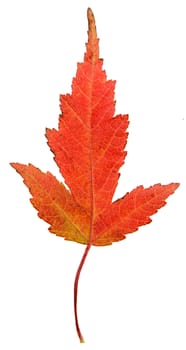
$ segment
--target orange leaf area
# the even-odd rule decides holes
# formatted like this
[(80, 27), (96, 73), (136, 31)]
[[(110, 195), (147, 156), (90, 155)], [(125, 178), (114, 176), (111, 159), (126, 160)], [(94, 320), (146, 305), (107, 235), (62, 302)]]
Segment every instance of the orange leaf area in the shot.
[(85, 341), (80, 330), (77, 313), (78, 282), (82, 268), (91, 246), (105, 246), (124, 239), (126, 235), (136, 231), (141, 226), (151, 222), (151, 216), (166, 204), (166, 200), (178, 187), (179, 183), (172, 183), (165, 185), (157, 184), (148, 188), (139, 186), (131, 192), (126, 194), (121, 198), (113, 202), (113, 198), (119, 179), (119, 170), (124, 163), (127, 153), (125, 149), (128, 135), (127, 129), (129, 124), (128, 115), (124, 114), (115, 115), (115, 102), (114, 97), (115, 81), (108, 80), (103, 67), (103, 60), (99, 58), (99, 47), (94, 16), (92, 10), (88, 8), (88, 39), (83, 63), (78, 63), (76, 75), (72, 82), (72, 93), (60, 95), (60, 113), (58, 129), (46, 129), (47, 144), (54, 155), (54, 159), (65, 182), (64, 184), (57, 180), (50, 172), (44, 173), (36, 167), (30, 164), (11, 163), (11, 165), (22, 177), (31, 194), (31, 203), (38, 212), (38, 216), (49, 224), (49, 231), (68, 240), (87, 245), (76, 273), (74, 285), (74, 311), (76, 328), (81, 344)]
[(88, 19), (89, 27), (84, 62), (78, 64), (76, 76), (72, 83), (72, 94), (60, 95), (61, 111), (58, 130), (52, 129), (46, 129), (46, 135), (50, 149), (54, 154), (54, 158), (64, 179), (68, 189), (49, 172), (45, 174), (31, 164), (25, 165), (14, 163), (10, 163), (23, 178), (25, 184), (29, 189), (32, 196), (31, 202), (38, 211), (38, 216), (50, 224), (49, 231), (68, 240), (74, 241), (79, 243), (95, 245), (108, 245), (116, 241), (123, 240), (126, 234), (136, 231), (138, 227), (151, 222), (150, 216), (165, 204), (166, 198), (176, 190), (179, 184), (175, 183), (167, 185), (158, 184), (146, 189), (140, 186), (113, 203), (112, 199), (118, 182), (120, 168), (123, 164), (127, 153), (125, 149), (127, 141), (128, 115), (114, 115), (115, 108), (114, 93), (115, 81), (107, 80), (106, 74), (102, 67), (104, 61), (99, 58), (99, 48), (93, 12), (88, 8)]
[[(50, 224), (49, 230), (57, 235), (76, 242), (86, 244), (90, 243), (90, 213), (76, 202), (69, 190), (50, 173), (44, 173), (32, 165), (24, 165), (17, 163), (10, 163), (24, 179), (24, 183), (29, 189), (32, 196), (31, 202), (38, 211), (38, 216)], [(92, 231), (91, 244), (96, 246), (103, 245), (108, 245), (114, 242), (119, 241), (124, 239), (126, 234), (134, 232), (141, 226), (151, 222), (150, 216), (157, 212), (157, 210), (166, 204), (165, 199), (176, 190), (179, 184), (173, 183), (168, 185), (157, 184), (148, 188), (144, 189), (143, 186), (139, 186), (130, 193), (128, 193), (122, 198), (112, 203), (100, 214), (92, 222)]]

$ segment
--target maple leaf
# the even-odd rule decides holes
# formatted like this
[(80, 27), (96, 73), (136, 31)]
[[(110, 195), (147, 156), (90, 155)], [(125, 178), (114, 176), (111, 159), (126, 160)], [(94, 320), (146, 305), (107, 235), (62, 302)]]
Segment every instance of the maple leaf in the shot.
[(26, 165), (15, 163), (10, 163), (22, 177), (32, 196), (31, 201), (33, 205), (38, 211), (38, 215), (50, 225), (49, 231), (68, 240), (86, 244), (86, 248), (76, 274), (74, 285), (74, 307), (76, 327), (80, 342), (84, 342), (79, 326), (77, 314), (77, 298), (79, 277), (84, 263), (91, 246), (104, 246), (125, 239), (126, 235), (135, 231), (141, 226), (151, 222), (150, 216), (156, 213), (158, 209), (166, 204), (165, 200), (177, 189), (179, 183), (172, 183), (165, 185), (157, 184), (146, 189), (142, 186), (139, 186), (131, 192), (126, 194), (121, 199), (111, 202), (119, 179), (119, 169), (123, 165), (127, 152), (124, 150), (127, 142), (128, 115), (120, 115), (114, 116), (115, 106), (114, 95), (115, 81), (107, 80), (106, 73), (102, 68), (103, 60), (99, 58), (99, 48), (94, 16), (92, 10), (88, 8), (88, 41), (83, 63), (78, 64), (76, 77), (72, 81), (72, 94), (60, 95), (61, 111), (58, 130), (52, 129), (46, 129), (46, 135), (50, 149), (54, 154), (54, 158), (65, 181), (66, 186), (58, 181), (50, 172), (45, 173), (30, 164)]

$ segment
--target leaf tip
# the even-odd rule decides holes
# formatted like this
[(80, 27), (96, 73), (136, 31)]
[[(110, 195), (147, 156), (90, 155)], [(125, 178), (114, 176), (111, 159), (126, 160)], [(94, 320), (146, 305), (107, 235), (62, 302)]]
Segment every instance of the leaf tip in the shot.
[(88, 43), (86, 44), (87, 50), (87, 51), (85, 55), (85, 61), (92, 61), (92, 63), (96, 63), (98, 61), (99, 57), (99, 51), (97, 34), (95, 18), (93, 12), (91, 8), (89, 7), (87, 10), (88, 28)]
[(175, 183), (175, 189), (177, 189), (180, 185), (180, 183)]
[(172, 193), (174, 193), (180, 185), (180, 183), (171, 183), (170, 186), (172, 190)]
[(96, 33), (96, 29), (95, 20), (94, 14), (91, 8), (89, 6), (87, 10), (88, 25), (89, 31), (94, 32)]
[(17, 169), (18, 163), (14, 162), (11, 162), (9, 163), (11, 167), (15, 169), (17, 172)]

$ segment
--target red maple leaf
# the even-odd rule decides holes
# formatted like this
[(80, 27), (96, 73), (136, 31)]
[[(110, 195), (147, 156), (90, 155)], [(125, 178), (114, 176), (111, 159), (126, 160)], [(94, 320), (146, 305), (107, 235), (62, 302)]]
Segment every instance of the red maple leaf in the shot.
[(46, 129), (46, 135), (50, 149), (55, 154), (54, 158), (64, 179), (68, 189), (49, 172), (44, 173), (32, 165), (26, 165), (15, 163), (10, 163), (22, 177), (32, 196), (31, 201), (33, 205), (38, 211), (38, 216), (50, 224), (49, 231), (68, 240), (86, 244), (85, 251), (76, 274), (74, 286), (74, 306), (76, 327), (80, 342), (84, 341), (79, 327), (77, 313), (77, 296), (79, 276), (83, 265), (91, 246), (104, 246), (125, 239), (126, 235), (135, 231), (141, 226), (151, 222), (150, 216), (166, 204), (165, 200), (177, 189), (179, 183), (173, 183), (166, 185), (157, 184), (146, 189), (142, 186), (136, 187), (132, 192), (125, 194), (121, 199), (111, 202), (119, 179), (119, 169), (123, 165), (127, 152), (124, 151), (127, 141), (128, 115), (120, 115), (114, 116), (115, 105), (114, 98), (115, 81), (107, 80), (106, 73), (102, 68), (103, 60), (99, 58), (99, 49), (94, 16), (89, 7), (88, 12), (88, 41), (83, 63), (78, 64), (76, 77), (72, 81), (72, 94), (60, 95), (61, 111), (58, 130)]

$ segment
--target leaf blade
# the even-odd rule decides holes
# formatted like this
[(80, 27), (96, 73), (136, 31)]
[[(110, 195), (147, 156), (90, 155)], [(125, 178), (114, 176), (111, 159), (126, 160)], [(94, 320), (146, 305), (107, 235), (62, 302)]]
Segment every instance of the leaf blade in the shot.
[(179, 187), (179, 183), (171, 183), (167, 185), (156, 184), (147, 188), (142, 187), (144, 186), (139, 186), (135, 189), (120, 199), (114, 202), (109, 209), (100, 217), (95, 225), (95, 245), (100, 245), (112, 244), (112, 242), (119, 241), (125, 239), (127, 234), (137, 231), (140, 226), (145, 225), (151, 222), (152, 220), (150, 217), (155, 214), (158, 210), (166, 204), (166, 199), (175, 192), (175, 190)]
[(44, 173), (39, 169), (30, 164), (26, 165), (18, 163), (11, 163), (11, 166), (21, 175), (24, 180), (24, 183), (28, 188), (32, 196), (30, 200), (32, 204), (38, 212), (38, 216), (49, 224), (50, 224), (49, 231), (68, 240), (76, 241), (83, 244), (87, 244), (88, 237), (89, 219), (87, 213), (80, 207), (74, 201), (69, 191), (49, 172)]
[(92, 12), (88, 10), (89, 22), (88, 42), (86, 46), (87, 50), (84, 56), (84, 62), (78, 64), (76, 77), (73, 79), (72, 88), (72, 94), (60, 95), (61, 109), (61, 113), (59, 121), (59, 130), (47, 129), (46, 134), (49, 146), (55, 156), (54, 158), (66, 183), (75, 199), (79, 204), (92, 214), (94, 218), (102, 212), (111, 203), (117, 184), (119, 176), (119, 169), (123, 165), (126, 154), (124, 150), (127, 140), (128, 115), (119, 115), (114, 117), (115, 107), (114, 95), (115, 81), (107, 80), (106, 74), (102, 67), (103, 62), (99, 57), (99, 50), (94, 18)]

